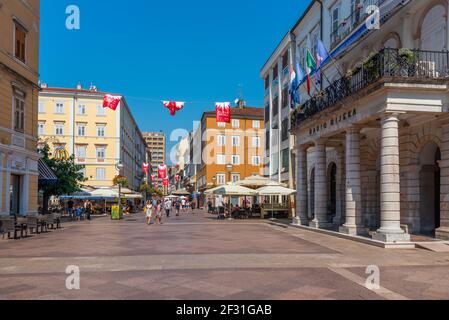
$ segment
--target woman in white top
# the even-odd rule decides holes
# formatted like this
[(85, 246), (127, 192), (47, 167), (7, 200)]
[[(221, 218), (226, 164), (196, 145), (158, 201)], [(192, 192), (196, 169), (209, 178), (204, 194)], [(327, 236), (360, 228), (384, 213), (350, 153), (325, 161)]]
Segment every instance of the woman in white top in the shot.
[(153, 210), (153, 206), (151, 202), (152, 201), (147, 201), (146, 206), (146, 221), (147, 225), (150, 225), (152, 220)]

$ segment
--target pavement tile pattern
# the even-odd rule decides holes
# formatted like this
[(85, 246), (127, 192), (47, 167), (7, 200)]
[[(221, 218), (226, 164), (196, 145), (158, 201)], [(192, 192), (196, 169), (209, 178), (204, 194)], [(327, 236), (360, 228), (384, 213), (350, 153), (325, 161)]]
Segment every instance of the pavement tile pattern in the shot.
[[(420, 249), (408, 250), (388, 250), (299, 229), (275, 227), (261, 220), (250, 220), (218, 221), (211, 216), (201, 212), (165, 219), (164, 224), (147, 226), (143, 214), (130, 215), (122, 221), (112, 221), (107, 218), (95, 219), (91, 222), (67, 223), (59, 230), (20, 240), (0, 240), (0, 299), (40, 299), (49, 300), (72, 299), (125, 299), (130, 300), (141, 299), (150, 300), (157, 299), (196, 300), (200, 299), (237, 300), (309, 300), (360, 299), (364, 300), (401, 299), (449, 299), (449, 254), (432, 252)], [(370, 290), (365, 287), (366, 269), (370, 265), (380, 266), (382, 290)], [(80, 266), (80, 290), (67, 290), (65, 268), (70, 265)]]

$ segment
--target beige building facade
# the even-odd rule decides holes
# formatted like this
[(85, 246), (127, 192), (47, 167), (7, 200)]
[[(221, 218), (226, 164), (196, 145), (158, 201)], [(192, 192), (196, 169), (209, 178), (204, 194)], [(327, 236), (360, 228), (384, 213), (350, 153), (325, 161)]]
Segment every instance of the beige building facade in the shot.
[(38, 182), (38, 161), (40, 157), (37, 152), (37, 127), (39, 56), (40, 0), (31, 0), (29, 1), (0, 1), (0, 150), (0, 215), (24, 215), (37, 214)]
[(93, 86), (88, 90), (84, 89), (79, 85), (76, 89), (64, 88), (51, 88), (44, 84), (39, 97), (39, 104), (38, 129), (40, 141), (48, 143), (53, 154), (59, 148), (65, 149), (70, 155), (75, 155), (76, 163), (85, 166), (84, 176), (88, 179), (85, 184), (96, 188), (111, 187), (113, 179), (119, 172), (116, 167), (118, 163), (124, 164), (119, 174), (127, 177), (130, 189), (138, 191), (144, 179), (142, 165), (146, 160), (146, 150), (145, 141), (124, 96), (116, 111), (102, 107), (105, 92), (100, 92)]

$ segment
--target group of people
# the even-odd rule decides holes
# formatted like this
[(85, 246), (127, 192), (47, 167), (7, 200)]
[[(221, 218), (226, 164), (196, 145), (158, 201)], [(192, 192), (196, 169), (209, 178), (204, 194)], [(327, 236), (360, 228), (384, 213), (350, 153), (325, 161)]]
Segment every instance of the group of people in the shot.
[(162, 215), (165, 210), (165, 217), (170, 218), (171, 213), (174, 208), (176, 216), (180, 216), (181, 213), (193, 212), (190, 203), (185, 199), (177, 199), (173, 201), (168, 198), (163, 201), (160, 199), (155, 198), (155, 199), (147, 201), (145, 207), (146, 218), (146, 222), (149, 226), (155, 223), (159, 225), (162, 224)]
[(93, 206), (91, 201), (90, 200), (86, 200), (82, 205), (75, 205), (73, 201), (74, 200), (69, 200), (67, 204), (67, 211), (69, 216), (71, 220), (76, 221), (81, 221), (82, 219), (89, 220), (90, 222), (91, 218), (92, 210)]

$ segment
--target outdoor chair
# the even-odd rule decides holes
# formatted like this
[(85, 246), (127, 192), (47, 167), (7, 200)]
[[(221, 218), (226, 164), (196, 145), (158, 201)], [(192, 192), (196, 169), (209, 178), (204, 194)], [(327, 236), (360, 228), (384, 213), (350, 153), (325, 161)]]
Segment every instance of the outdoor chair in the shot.
[(2, 235), (3, 240), (4, 238), (4, 236), (7, 235), (9, 240), (11, 237), (11, 233), (14, 233), (14, 239), (17, 239), (17, 232), (18, 230), (16, 229), (14, 220), (10, 218), (3, 218), (5, 219), (0, 219), (0, 232)]
[(37, 235), (38, 234), (40, 233), (39, 231), (40, 223), (37, 217), (33, 216), (28, 216), (27, 219), (27, 224), (28, 228), (30, 231), (30, 233), (33, 233), (33, 229)]

